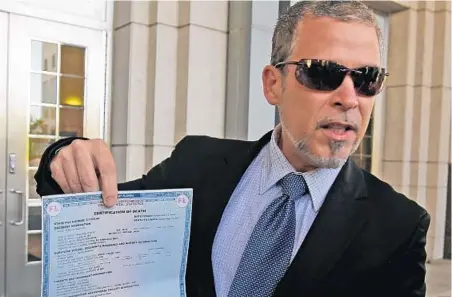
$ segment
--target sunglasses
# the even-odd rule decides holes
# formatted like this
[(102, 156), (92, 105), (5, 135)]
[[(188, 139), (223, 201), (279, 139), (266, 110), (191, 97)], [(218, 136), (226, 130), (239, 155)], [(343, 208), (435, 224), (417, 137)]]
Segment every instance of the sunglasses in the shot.
[(353, 81), (355, 90), (358, 95), (369, 97), (379, 94), (382, 90), (387, 76), (390, 74), (383, 68), (372, 66), (368, 66), (351, 69), (332, 61), (316, 59), (302, 59), (299, 61), (278, 62), (275, 67), (280, 68), (286, 65), (296, 65), (295, 77), (300, 84), (310, 89), (320, 91), (331, 91), (335, 90), (342, 84), (345, 77), (349, 74)]

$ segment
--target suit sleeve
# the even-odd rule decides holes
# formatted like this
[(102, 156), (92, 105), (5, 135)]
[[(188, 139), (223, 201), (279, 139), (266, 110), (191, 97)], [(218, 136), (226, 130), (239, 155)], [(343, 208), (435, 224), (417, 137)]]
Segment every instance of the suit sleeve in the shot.
[[(154, 167), (140, 178), (130, 181), (118, 184), (118, 190), (132, 190), (155, 189), (161, 189), (169, 187), (176, 182), (171, 180), (170, 179), (171, 169), (176, 161), (179, 160), (183, 161), (183, 157), (179, 157), (181, 149), (181, 147), (188, 137), (186, 137), (179, 142), (170, 157)], [(50, 168), (50, 164), (57, 151), (65, 146), (69, 145), (73, 141), (79, 138), (69, 138), (57, 142), (47, 148), (43, 154), (37, 171), (34, 177), (37, 183), (36, 190), (41, 197), (48, 195), (63, 194), (62, 190), (56, 182), (52, 179)]]
[(62, 148), (71, 144), (74, 140), (79, 139), (87, 140), (86, 138), (74, 137), (67, 138), (61, 139), (56, 142), (52, 144), (43, 152), (38, 169), (35, 174), (34, 178), (37, 184), (36, 187), (36, 192), (41, 196), (63, 194), (62, 190), (56, 182), (52, 179), (50, 168), (50, 164), (53, 158), (58, 152)]
[(391, 261), (389, 265), (389, 271), (387, 280), (389, 285), (385, 296), (391, 296), (398, 297), (402, 296), (407, 297), (426, 297), (426, 282), (425, 284), (426, 268), (425, 264), (427, 256), (426, 251), (426, 240), (427, 234), (430, 224), (430, 216), (426, 211), (421, 217), (412, 235), (408, 244), (408, 248)]

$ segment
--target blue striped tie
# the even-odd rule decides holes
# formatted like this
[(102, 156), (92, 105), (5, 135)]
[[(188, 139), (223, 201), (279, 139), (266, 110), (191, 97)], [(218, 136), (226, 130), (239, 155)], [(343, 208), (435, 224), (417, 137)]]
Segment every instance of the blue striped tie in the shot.
[(270, 297), (289, 266), (294, 244), (296, 223), (295, 206), (294, 199), (303, 195), (307, 192), (307, 187), (303, 177), (292, 172), (279, 181), (282, 188), (283, 195), (270, 203), (259, 219), (252, 233), (245, 249), (229, 292), (228, 297)]

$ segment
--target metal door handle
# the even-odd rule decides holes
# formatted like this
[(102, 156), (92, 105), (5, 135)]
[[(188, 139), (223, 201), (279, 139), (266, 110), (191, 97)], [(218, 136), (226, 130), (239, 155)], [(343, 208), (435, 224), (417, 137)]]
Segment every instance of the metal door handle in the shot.
[(14, 153), (10, 153), (9, 156), (9, 173), (11, 174), (15, 174), (16, 172), (16, 154)]
[(20, 198), (21, 208), (20, 217), (20, 221), (10, 221), (11, 224), (15, 226), (19, 226), (23, 224), (24, 222), (24, 213), (25, 205), (23, 199), (23, 192), (18, 190), (11, 189), (10, 192), (19, 195), (21, 199)]

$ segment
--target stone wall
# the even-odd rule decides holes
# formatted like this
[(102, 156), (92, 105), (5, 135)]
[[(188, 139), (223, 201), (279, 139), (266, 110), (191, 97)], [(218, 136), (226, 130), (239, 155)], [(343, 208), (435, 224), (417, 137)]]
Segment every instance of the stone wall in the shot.
[(426, 208), (432, 216), (431, 225), (428, 236), (428, 259), (442, 258), (443, 254), (445, 227), (448, 166), (450, 158), (451, 116), (451, 4), (445, 1), (407, 2), (398, 1), (402, 4), (409, 5), (408, 9), (390, 15), (388, 64), (390, 71), (385, 103), (384, 146), (382, 160), (382, 177), (397, 189)]

